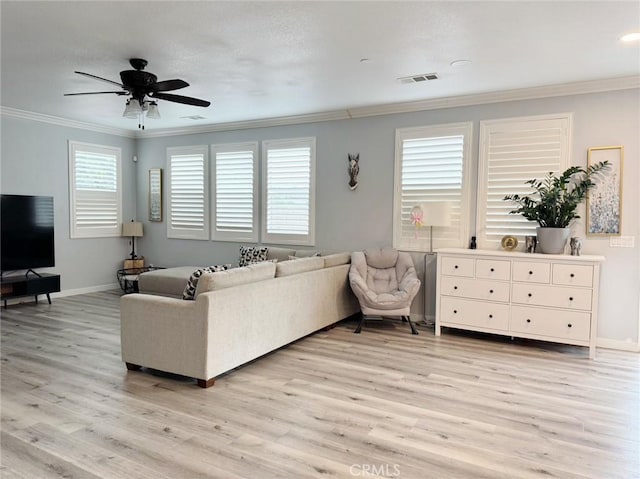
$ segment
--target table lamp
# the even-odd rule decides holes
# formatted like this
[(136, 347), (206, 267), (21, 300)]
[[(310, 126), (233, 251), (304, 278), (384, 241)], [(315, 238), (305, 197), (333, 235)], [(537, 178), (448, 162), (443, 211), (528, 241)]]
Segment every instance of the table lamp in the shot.
[(446, 227), (451, 225), (451, 202), (429, 202), (427, 203), (422, 203), (421, 206), (423, 213), (422, 225), (430, 227), (430, 252), (433, 252), (433, 227)]
[(133, 260), (137, 257), (135, 253), (135, 237), (143, 237), (143, 225), (141, 222), (137, 222), (133, 221), (127, 223), (123, 223), (122, 228), (122, 236), (131, 237), (132, 250), (130, 255), (132, 260)]

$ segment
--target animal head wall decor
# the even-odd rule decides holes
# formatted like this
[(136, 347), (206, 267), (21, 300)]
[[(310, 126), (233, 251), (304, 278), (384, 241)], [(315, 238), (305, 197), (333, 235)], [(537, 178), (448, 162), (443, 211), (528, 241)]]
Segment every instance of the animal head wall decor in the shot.
[(348, 171), (350, 179), (348, 185), (349, 183), (350, 190), (355, 190), (358, 185), (359, 163), (359, 153), (357, 154), (348, 154)]

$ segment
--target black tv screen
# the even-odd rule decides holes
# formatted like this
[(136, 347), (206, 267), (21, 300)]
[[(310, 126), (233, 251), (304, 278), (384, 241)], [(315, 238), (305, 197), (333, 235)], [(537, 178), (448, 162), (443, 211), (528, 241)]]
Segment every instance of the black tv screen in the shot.
[(0, 195), (1, 270), (6, 271), (55, 266), (54, 235), (54, 210), (53, 197), (42, 196)]

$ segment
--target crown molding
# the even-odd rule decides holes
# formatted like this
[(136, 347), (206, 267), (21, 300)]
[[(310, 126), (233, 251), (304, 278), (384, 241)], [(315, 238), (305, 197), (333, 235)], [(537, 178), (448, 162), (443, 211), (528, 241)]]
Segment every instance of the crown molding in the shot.
[(458, 96), (373, 106), (348, 109), (351, 118), (356, 118), (421, 111), (514, 101), (540, 99), (553, 97), (585, 94), (630, 89), (640, 88), (640, 75), (626, 77), (577, 82), (544, 86)]
[(49, 123), (61, 126), (83, 129), (130, 138), (151, 138), (269, 127), (369, 117), (374, 116), (405, 113), (514, 101), (529, 100), (640, 88), (640, 75), (633, 76), (550, 85), (544, 86), (448, 97), (442, 98), (350, 108), (325, 112), (252, 120), (172, 128), (148, 130), (130, 130), (110, 127), (0, 106), (0, 113), (5, 116)]
[(0, 114), (3, 116), (41, 122), (52, 124), (59, 126), (81, 129), (102, 133), (130, 138), (137, 137), (134, 131), (112, 127), (74, 120), (33, 112), (26, 111), (9, 107), (0, 106)]
[(280, 117), (223, 123), (209, 124), (205, 125), (163, 129), (138, 131), (136, 136), (139, 138), (149, 138), (215, 132), (235, 130), (259, 128), (309, 123), (348, 119), (350, 118), (347, 110), (336, 110), (334, 111)]

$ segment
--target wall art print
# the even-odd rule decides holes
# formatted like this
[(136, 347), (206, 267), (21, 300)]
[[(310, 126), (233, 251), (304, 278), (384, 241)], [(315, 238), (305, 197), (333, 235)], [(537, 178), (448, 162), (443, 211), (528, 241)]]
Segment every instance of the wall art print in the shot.
[(609, 169), (590, 191), (587, 197), (587, 210), (586, 233), (590, 236), (619, 236), (621, 232), (622, 206), (622, 187), (624, 146), (608, 146), (606, 147), (593, 147), (588, 149), (587, 165), (591, 165), (603, 161), (608, 161), (610, 165)]
[(162, 168), (151, 168), (149, 171), (149, 221), (154, 222), (162, 222)]

